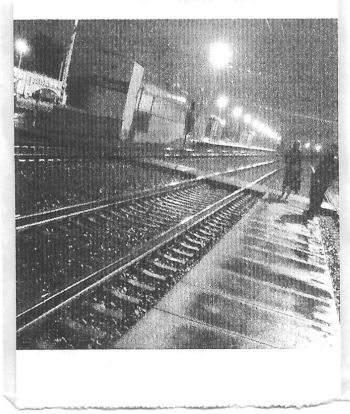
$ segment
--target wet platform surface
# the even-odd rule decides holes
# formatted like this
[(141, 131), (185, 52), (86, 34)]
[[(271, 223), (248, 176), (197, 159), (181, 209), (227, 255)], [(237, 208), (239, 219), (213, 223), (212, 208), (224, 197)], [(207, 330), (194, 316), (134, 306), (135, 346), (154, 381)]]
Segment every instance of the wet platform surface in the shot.
[(324, 254), (318, 218), (304, 223), (300, 216), (308, 204), (305, 198), (292, 196), (287, 203), (278, 202), (275, 197), (263, 199), (229, 232), (222, 239), (137, 325), (115, 344), (116, 348), (299, 348), (334, 346), (338, 344), (339, 324), (331, 281)]

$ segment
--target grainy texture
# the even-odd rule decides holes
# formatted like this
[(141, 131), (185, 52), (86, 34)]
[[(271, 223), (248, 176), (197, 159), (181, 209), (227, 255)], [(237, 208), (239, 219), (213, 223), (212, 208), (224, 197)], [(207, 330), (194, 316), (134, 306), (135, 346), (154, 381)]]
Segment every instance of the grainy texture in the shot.
[(340, 247), (339, 230), (339, 225), (332, 217), (324, 216), (320, 216), (320, 225), (322, 233), (322, 237), (325, 249), (326, 256), (332, 279), (333, 288), (334, 290), (338, 315), (340, 314), (340, 272), (339, 251)]
[[(335, 149), (338, 122), (337, 81), (337, 19), (189, 19), (187, 14), (185, 19), (43, 20), (21, 20), (14, 22), (14, 139), (16, 251), (16, 327), (19, 337), (17, 348), (74, 349), (113, 348), (130, 327), (154, 307), (170, 288), (182, 293), (164, 311), (183, 319), (182, 327), (195, 326), (192, 335), (197, 335), (199, 322), (204, 326), (194, 347), (235, 346), (295, 347), (329, 342), (332, 347), (338, 331), (337, 314), (317, 218), (309, 223), (303, 211), (317, 204), (337, 170)], [(300, 191), (286, 200), (277, 199), (282, 187), (285, 154), (296, 144), (300, 149)], [(330, 221), (322, 217), (326, 252), (339, 299), (339, 241)], [(192, 264), (205, 258), (212, 247), (216, 251), (201, 269), (198, 279), (184, 281)], [(224, 250), (215, 246), (226, 230), (232, 237)], [(207, 341), (209, 325), (224, 340)], [(172, 344), (194, 344), (183, 336), (185, 331)], [(146, 331), (148, 337), (158, 336), (158, 325), (154, 332)]]
[(96, 159), (61, 159), (48, 161), (44, 159), (38, 162), (16, 162), (16, 213), (24, 215), (80, 203), (116, 196), (126, 196), (134, 191), (147, 189), (181, 180), (179, 175), (140, 165), (118, 161), (98, 158)]

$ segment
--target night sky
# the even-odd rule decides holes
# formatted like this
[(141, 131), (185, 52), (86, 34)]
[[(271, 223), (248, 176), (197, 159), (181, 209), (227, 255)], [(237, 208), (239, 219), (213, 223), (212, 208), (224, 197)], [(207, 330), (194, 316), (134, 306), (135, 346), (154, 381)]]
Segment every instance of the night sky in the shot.
[[(198, 102), (198, 109), (206, 114), (217, 113), (215, 101), (219, 94), (226, 94), (230, 99), (229, 109), (240, 104), (245, 110), (281, 132), (285, 139), (299, 138), (303, 141), (324, 142), (331, 135), (337, 134), (337, 21), (332, 19), (277, 19), (240, 20), (127, 20), (79, 21), (78, 30), (72, 61), (68, 91), (72, 100), (75, 94), (74, 85), (92, 76), (120, 80), (129, 80), (133, 61), (137, 61), (145, 67), (145, 80), (174, 91), (186, 91), (190, 100)], [(31, 53), (24, 57), (22, 68), (32, 70), (40, 70), (58, 78), (61, 58), (68, 43), (73, 26), (73, 21), (30, 21), (14, 22), (14, 38), (25, 37), (32, 47)], [(209, 45), (217, 40), (229, 43), (234, 51), (231, 65), (225, 69), (213, 69), (208, 60)]]

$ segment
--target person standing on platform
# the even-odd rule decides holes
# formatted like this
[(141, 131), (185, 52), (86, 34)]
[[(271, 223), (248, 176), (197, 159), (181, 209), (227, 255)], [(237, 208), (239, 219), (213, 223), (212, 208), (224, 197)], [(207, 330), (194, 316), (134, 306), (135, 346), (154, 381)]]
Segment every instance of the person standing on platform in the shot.
[(292, 145), (291, 149), (286, 152), (285, 157), (285, 164), (284, 177), (282, 187), (282, 192), (279, 200), (283, 200), (285, 194), (285, 202), (293, 190), (296, 195), (300, 191), (301, 179), (301, 151), (300, 149), (301, 145), (300, 141), (295, 141)]
[(35, 105), (33, 109), (33, 116), (32, 123), (32, 127), (35, 127), (36, 125), (38, 110), (40, 98), (40, 91), (36, 91), (33, 95), (35, 99)]
[(185, 119), (184, 138), (183, 145), (183, 149), (185, 149), (187, 137), (192, 135), (193, 134), (196, 117), (195, 114), (195, 103), (196, 102), (192, 101), (190, 107), (187, 111)]
[(311, 182), (309, 195), (310, 201), (308, 210), (304, 212), (304, 216), (308, 219), (311, 219), (318, 214), (327, 189), (338, 176), (339, 172), (338, 149), (338, 145), (334, 142), (330, 148), (320, 159), (316, 168), (311, 175)]

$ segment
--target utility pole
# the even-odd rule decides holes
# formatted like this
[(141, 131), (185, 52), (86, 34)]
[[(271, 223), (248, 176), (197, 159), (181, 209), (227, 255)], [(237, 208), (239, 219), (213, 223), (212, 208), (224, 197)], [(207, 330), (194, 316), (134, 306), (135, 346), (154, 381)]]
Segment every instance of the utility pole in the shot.
[(61, 105), (65, 105), (66, 96), (65, 92), (66, 92), (67, 83), (72, 55), (75, 39), (77, 31), (78, 19), (76, 19), (74, 25), (73, 32), (70, 40), (70, 44), (67, 52), (64, 65), (62, 78), (61, 99), (60, 98)]
[(18, 65), (18, 69), (20, 69), (23, 56), (23, 51), (22, 53), (21, 51)]
[(64, 61), (63, 59), (60, 66), (60, 68), (58, 80), (61, 81), (63, 67)]

